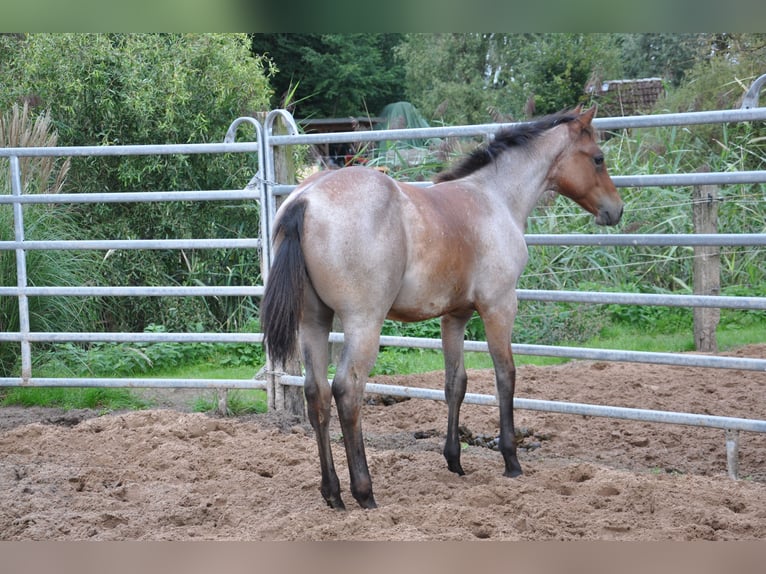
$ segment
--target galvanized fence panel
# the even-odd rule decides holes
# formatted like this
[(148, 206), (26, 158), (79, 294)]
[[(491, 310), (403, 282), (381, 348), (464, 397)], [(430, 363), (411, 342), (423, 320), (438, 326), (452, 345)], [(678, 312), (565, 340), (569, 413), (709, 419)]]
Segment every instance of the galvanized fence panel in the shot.
[[(21, 376), (0, 378), (0, 386), (149, 387), (264, 389), (269, 383), (265, 380), (109, 378), (32, 377), (31, 344), (42, 342), (232, 342), (262, 344), (261, 333), (65, 333), (31, 332), (27, 298), (38, 296), (176, 296), (232, 295), (261, 296), (264, 287), (189, 286), (98, 287), (86, 286), (28, 286), (25, 254), (28, 250), (237, 248), (262, 250), (265, 278), (271, 258), (270, 232), (278, 197), (289, 194), (294, 187), (274, 181), (274, 151), (277, 146), (347, 142), (350, 134), (301, 134), (288, 111), (274, 109), (262, 124), (253, 118), (239, 118), (232, 123), (222, 144), (203, 144), (29, 148), (0, 148), (0, 157), (8, 157), (12, 195), (0, 195), (0, 204), (12, 204), (14, 215), (14, 240), (0, 242), (0, 250), (15, 250), (17, 263), (17, 286), (0, 286), (0, 296), (18, 297), (20, 320), (19, 332), (0, 333), (0, 342), (21, 344)], [(25, 241), (22, 205), (45, 203), (211, 201), (232, 200), (259, 200), (262, 226), (261, 237), (237, 239), (61, 241)], [(61, 157), (177, 154), (258, 153), (260, 170), (245, 189), (24, 195), (20, 181), (19, 158), (48, 156)], [(740, 430), (766, 433), (766, 421), (603, 406), (516, 399), (517, 408), (678, 424), (691, 424), (726, 429), (726, 443), (730, 474), (735, 476), (737, 435)], [(655, 353), (556, 346), (515, 344), (515, 353), (558, 357), (766, 371), (766, 360), (681, 353)], [(519, 299), (584, 303), (711, 307), (758, 310), (766, 310), (766, 297), (737, 297), (530, 290), (519, 290)], [(584, 245), (601, 246), (675, 245), (766, 246), (766, 234), (654, 235), (597, 234), (526, 235), (528, 245)], [(746, 101), (742, 109), (595, 119), (594, 127), (604, 130), (766, 120), (766, 108), (758, 107), (758, 89)], [(617, 187), (716, 185), (766, 182), (766, 171), (613, 176)], [(498, 123), (469, 126), (354, 132), (353, 141), (366, 142), (403, 139), (489, 136), (499, 128)], [(443, 392), (369, 383), (368, 392), (443, 400)], [(441, 349), (440, 339), (381, 337), (381, 345)], [(234, 136), (242, 123), (254, 127), (256, 138), (253, 142), (235, 143)], [(495, 397), (468, 394), (465, 401), (495, 405)], [(486, 352), (486, 342), (465, 341), (466, 351)], [(302, 378), (283, 375), (281, 384), (302, 385)], [(275, 134), (274, 127), (279, 120), (286, 126), (288, 134)], [(331, 333), (330, 342), (342, 342), (343, 333)]]

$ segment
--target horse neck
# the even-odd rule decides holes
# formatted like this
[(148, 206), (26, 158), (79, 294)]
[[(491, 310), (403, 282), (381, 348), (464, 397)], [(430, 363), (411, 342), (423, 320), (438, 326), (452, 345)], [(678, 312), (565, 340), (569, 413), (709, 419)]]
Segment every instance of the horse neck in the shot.
[(528, 218), (544, 192), (551, 188), (550, 175), (552, 166), (568, 144), (566, 128), (561, 129), (557, 128), (542, 135), (529, 147), (521, 149), (511, 149), (504, 152), (497, 160), (494, 165), (484, 168), (480, 173), (485, 179), (481, 186), (495, 196), (496, 200), (501, 201), (508, 205), (511, 215), (520, 229), (524, 229)]

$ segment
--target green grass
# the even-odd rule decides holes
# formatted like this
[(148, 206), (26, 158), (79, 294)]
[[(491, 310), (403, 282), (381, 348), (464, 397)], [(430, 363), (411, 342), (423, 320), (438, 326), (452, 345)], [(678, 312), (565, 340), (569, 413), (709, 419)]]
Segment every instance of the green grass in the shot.
[[(67, 409), (96, 409), (106, 412), (122, 410), (137, 410), (150, 408), (157, 405), (154, 401), (144, 398), (133, 390), (125, 388), (7, 387), (0, 390), (0, 406), (47, 407), (57, 407)], [(192, 379), (197, 378), (222, 379), (251, 379), (256, 371), (253, 367), (237, 366), (221, 366), (209, 363), (200, 363), (171, 368), (164, 368), (146, 374), (146, 378)], [(236, 415), (267, 411), (267, 402), (265, 390), (229, 390), (228, 403), (230, 413)], [(217, 406), (217, 400), (214, 393), (206, 393), (202, 390), (200, 396), (193, 403), (192, 410), (199, 412), (213, 411)]]
[(67, 410), (76, 409), (95, 409), (107, 412), (119, 410), (136, 410), (149, 408), (151, 403), (130, 390), (122, 388), (81, 388), (43, 387), (39, 388), (21, 387), (0, 389), (0, 406), (47, 407), (59, 407)]
[(258, 369), (257, 367), (242, 365), (230, 366), (208, 361), (198, 363), (193, 363), (153, 370), (146, 374), (146, 378), (200, 379), (249, 379), (253, 377)]
[[(248, 389), (239, 389), (229, 391), (227, 399), (228, 414), (236, 416), (248, 414), (267, 413), (267, 395), (265, 391), (256, 389), (252, 390)], [(209, 412), (217, 409), (217, 397), (209, 396), (200, 396), (194, 401), (193, 410), (196, 412)]]
[[(372, 375), (403, 374), (412, 374), (444, 370), (444, 359), (441, 351), (426, 349), (406, 349), (387, 347), (382, 349), (378, 356)], [(489, 353), (471, 352), (466, 352), (464, 356), (466, 369), (492, 369), (493, 365)], [(566, 359), (515, 354), (514, 359), (516, 365), (532, 364), (537, 365), (547, 365), (563, 363)]]
[[(148, 378), (196, 379), (252, 379), (257, 370), (253, 367), (242, 365), (222, 365), (214, 362), (208, 361), (203, 363), (184, 365), (172, 368), (165, 368), (149, 374)], [(265, 391), (257, 389), (235, 389), (228, 392), (227, 402), (229, 414), (239, 415), (267, 412), (267, 396)], [(210, 393), (203, 393), (194, 400), (192, 410), (196, 412), (209, 412), (217, 409), (217, 395), (214, 391)]]

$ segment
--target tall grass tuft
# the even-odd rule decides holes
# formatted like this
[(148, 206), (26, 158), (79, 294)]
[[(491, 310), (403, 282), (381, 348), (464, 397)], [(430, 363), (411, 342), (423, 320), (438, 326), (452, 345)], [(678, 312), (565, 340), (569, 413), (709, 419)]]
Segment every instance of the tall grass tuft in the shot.
[[(26, 101), (21, 108), (17, 103), (13, 105), (9, 113), (0, 116), (0, 147), (56, 147), (58, 140), (58, 135), (54, 128), (50, 114), (46, 111), (33, 118)], [(60, 160), (53, 157), (25, 157), (20, 159), (20, 168), (22, 185), (24, 193), (58, 193), (62, 188), (71, 163), (70, 159)], [(10, 191), (10, 180), (7, 185)], [(3, 157), (4, 162), (9, 161)]]

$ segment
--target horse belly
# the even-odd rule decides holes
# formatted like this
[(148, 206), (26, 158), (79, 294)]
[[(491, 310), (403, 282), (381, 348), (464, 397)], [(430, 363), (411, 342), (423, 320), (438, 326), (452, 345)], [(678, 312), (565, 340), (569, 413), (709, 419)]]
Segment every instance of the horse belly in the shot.
[(443, 279), (437, 280), (422, 280), (410, 283), (405, 276), (402, 288), (393, 303), (387, 318), (399, 321), (412, 322), (425, 320), (440, 316), (461, 309), (470, 309), (472, 306), (466, 295), (466, 287), (460, 283)]

